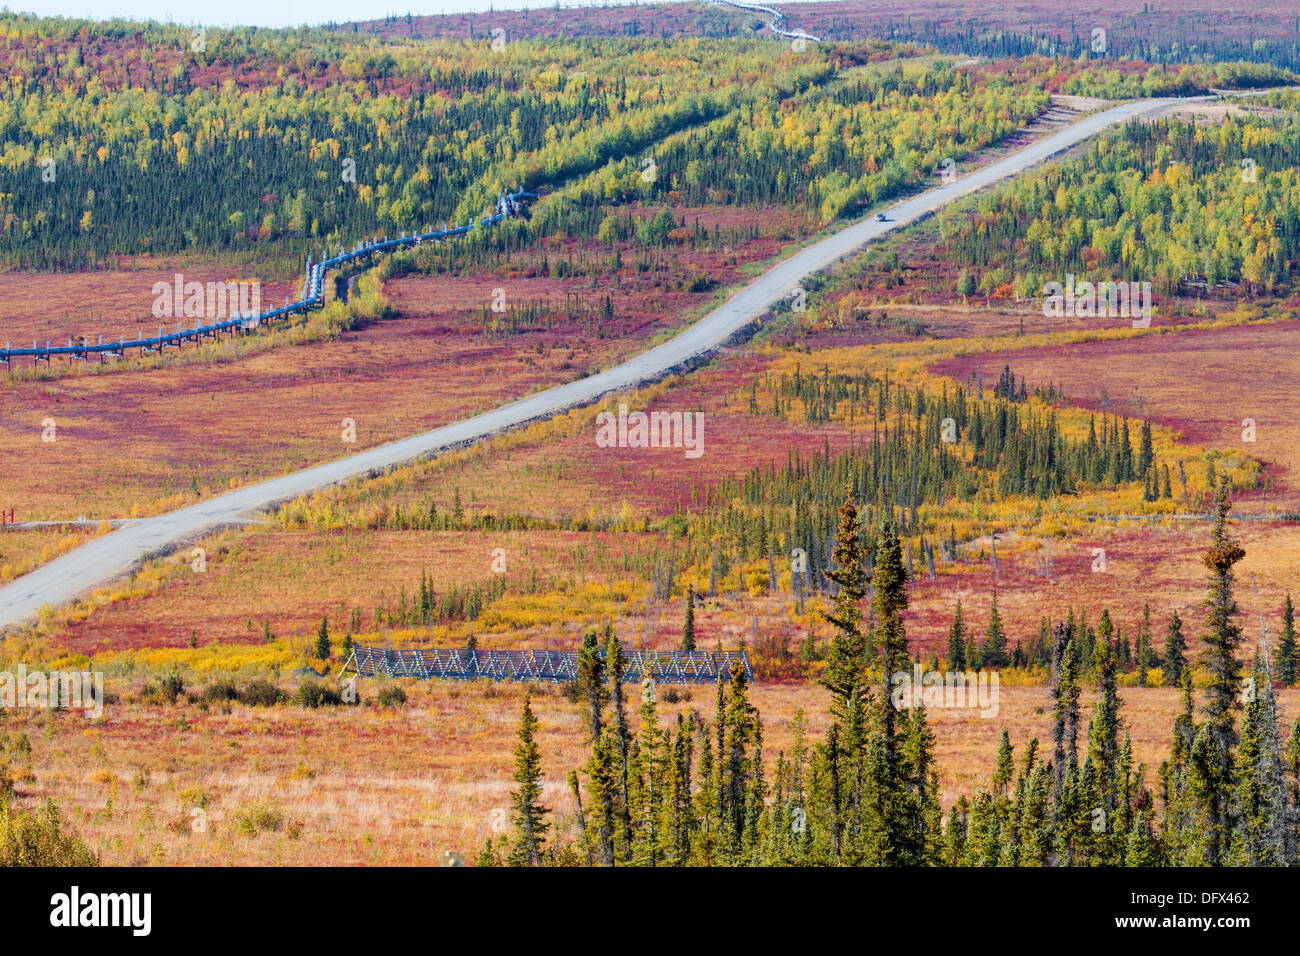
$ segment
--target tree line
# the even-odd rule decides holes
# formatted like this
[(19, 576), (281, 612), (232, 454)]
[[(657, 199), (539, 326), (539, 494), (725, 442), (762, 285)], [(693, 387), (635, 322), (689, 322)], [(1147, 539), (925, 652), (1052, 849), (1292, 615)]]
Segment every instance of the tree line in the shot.
[[(853, 493), (848, 490), (839, 511), (833, 571), (838, 590), (825, 617), (834, 630), (822, 683), (830, 699), (832, 723), (820, 740), (810, 740), (802, 712), (795, 718), (792, 750), (778, 753), (772, 771), (763, 756), (763, 723), (739, 667), (718, 684), (712, 722), (693, 711), (661, 727), (652, 686), (644, 688), (635, 724), (622, 685), (623, 653), (612, 632), (585, 635), (578, 687), (591, 754), (567, 776), (576, 807), (573, 823), (562, 834), (541, 798), (541, 754), (536, 716), (526, 698), (516, 746), (510, 834), (484, 844), (478, 865), (880, 865), (1019, 866), (1285, 865), (1297, 862), (1300, 845), (1300, 720), (1283, 740), (1269, 649), (1263, 645), (1247, 673), (1239, 659), (1243, 636), (1233, 592), (1235, 566), (1246, 553), (1231, 534), (1227, 483), (1218, 488), (1216, 521), (1206, 555), (1208, 624), (1201, 642), (1200, 666), (1208, 676), (1198, 709), (1189, 669), (1182, 672), (1183, 704), (1174, 722), (1173, 744), (1153, 775), (1135, 759), (1117, 688), (1115, 645), (1100, 639), (1092, 647), (1095, 699), (1090, 715), (1084, 712), (1074, 629), (1065, 621), (1052, 628), (1051, 741), (1030, 738), (1017, 752), (1004, 728), (988, 784), (958, 798), (943, 812), (933, 733), (923, 698), (898, 692), (892, 675), (910, 668), (902, 613), (907, 605), (907, 575), (897, 529), (886, 519), (873, 534), (878, 561), (869, 569), (862, 546), (863, 529)], [(870, 585), (870, 616), (863, 615)], [(880, 666), (868, 665), (868, 647)]]
[[(851, 486), (871, 525), (888, 516), (909, 539), (908, 562), (913, 542), (920, 558), (933, 567), (934, 559), (957, 560), (958, 540), (950, 518), (953, 505), (1019, 498), (1038, 504), (1091, 489), (1115, 489), (1141, 481), (1146, 501), (1173, 500), (1175, 480), (1170, 463), (1157, 461), (1149, 420), (1138, 424), (1118, 415), (1091, 416), (1086, 439), (1067, 436), (1054, 409), (1031, 406), (1023, 381), (1015, 388), (1010, 367), (987, 397), (980, 382), (932, 394), (866, 372), (809, 374), (797, 369), (765, 383), (773, 416), (845, 423), (860, 436), (847, 450), (833, 454), (828, 447), (807, 457), (791, 450), (784, 464), (758, 465), (742, 476), (724, 478), (704, 492), (701, 510), (688, 524), (693, 558), (702, 565), (716, 564), (721, 553), (726, 567), (769, 559), (775, 584), (774, 554), (789, 555), (796, 547), (806, 554), (810, 579), (820, 591), (827, 587), (839, 489)], [(762, 408), (756, 379), (749, 398), (751, 413)]]
[(1069, 273), (1079, 281), (1150, 281), (1157, 291), (1182, 294), (1220, 290), (1274, 291), (1292, 286), (1300, 256), (1300, 178), (1291, 159), (1300, 148), (1300, 127), (1293, 118), (1269, 119), (1228, 116), (1220, 123), (1207, 125), (1171, 120), (1129, 124), (1094, 141), (1080, 158), (1022, 178), (975, 202), (976, 211), (941, 213), (945, 255), (972, 271), (973, 284), (986, 294), (1005, 286), (1021, 298), (1040, 298), (1046, 281), (1064, 282)]

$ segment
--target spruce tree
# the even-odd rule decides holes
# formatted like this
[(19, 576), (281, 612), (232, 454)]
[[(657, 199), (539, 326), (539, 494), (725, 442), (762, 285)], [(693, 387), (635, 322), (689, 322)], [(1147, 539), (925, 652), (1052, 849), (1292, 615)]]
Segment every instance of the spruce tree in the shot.
[(1151, 650), (1148, 637), (1149, 617), (1149, 605), (1144, 611), (1145, 615), (1143, 623), (1139, 626), (1137, 642), (1133, 652), (1133, 661), (1137, 674), (1137, 681), (1139, 686), (1147, 686), (1148, 672), (1151, 662)]
[(1209, 676), (1204, 710), (1212, 740), (1217, 745), (1225, 776), (1230, 752), (1236, 741), (1234, 714), (1239, 707), (1240, 669), (1236, 654), (1242, 639), (1242, 630), (1236, 619), (1239, 610), (1233, 593), (1234, 581), (1233, 567), (1245, 556), (1245, 551), (1231, 535), (1228, 519), (1230, 505), (1227, 478), (1219, 486), (1216, 502), (1216, 521), (1213, 533), (1213, 545), (1203, 554), (1203, 561), (1210, 573), (1209, 592), (1205, 603), (1208, 613), (1208, 630), (1202, 637), (1202, 659)]
[[(807, 723), (804, 711), (801, 707), (795, 713), (793, 721), (793, 739), (786, 796), (790, 810), (791, 831), (790, 850), (790, 862), (796, 864), (808, 864), (811, 844), (809, 820), (810, 810), (805, 778), (809, 767), (809, 754), (807, 742)], [(796, 813), (801, 825), (795, 826)]]
[(1288, 860), (1293, 861), (1300, 859), (1300, 718), (1293, 720), (1283, 758), (1284, 769), (1287, 777), (1288, 801), (1290, 806), (1292, 825), (1288, 830), (1288, 839), (1286, 851)]
[(1162, 672), (1165, 683), (1170, 686), (1180, 685), (1186, 664), (1185, 656), (1186, 642), (1182, 632), (1182, 622), (1176, 610), (1172, 614), (1169, 624), (1162, 659)]
[(598, 861), (601, 865), (612, 866), (615, 862), (614, 831), (618, 823), (615, 806), (615, 793), (620, 787), (616, 744), (604, 732), (603, 724), (604, 686), (604, 664), (599, 653), (598, 636), (593, 629), (584, 634), (583, 644), (579, 652), (577, 682), (579, 693), (587, 701), (588, 727), (592, 749), (588, 770), (593, 837), (592, 842), (596, 848)]
[(1008, 665), (1007, 640), (1001, 621), (997, 603), (996, 592), (993, 597), (989, 620), (985, 633), (985, 637), (982, 649), (982, 666), (989, 668), (1002, 668)]
[(1149, 420), (1144, 420), (1141, 430), (1140, 445), (1137, 464), (1137, 470), (1142, 477), (1146, 478), (1154, 460), (1151, 425)]
[(315, 655), (318, 659), (325, 660), (329, 660), (331, 653), (331, 648), (327, 617), (323, 617), (318, 629), (315, 645)]
[(1292, 598), (1288, 592), (1283, 606), (1282, 629), (1276, 655), (1276, 675), (1281, 684), (1288, 687), (1295, 685), (1300, 667), (1300, 659), (1297, 655), (1297, 647)]
[(610, 735), (603, 733), (593, 743), (591, 758), (588, 764), (588, 783), (590, 795), (592, 842), (596, 846), (598, 863), (603, 866), (614, 866), (616, 862), (614, 834), (619, 825), (617, 816), (615, 794), (619, 787), (616, 746)]
[(826, 574), (837, 587), (830, 612), (824, 614), (825, 619), (834, 629), (827, 653), (826, 667), (821, 683), (832, 693), (832, 714), (841, 722), (848, 721), (859, 705), (865, 689), (863, 660), (865, 647), (860, 603), (866, 595), (866, 575), (860, 541), (861, 527), (855, 500), (849, 491), (839, 509), (839, 524), (832, 558), (835, 566)]
[(944, 833), (944, 861), (947, 866), (963, 866), (966, 856), (967, 822), (968, 801), (964, 793), (951, 805)]
[(955, 613), (948, 632), (948, 664), (950, 669), (957, 672), (963, 672), (967, 666), (965, 650), (966, 639), (961, 602), (958, 598)]
[(1230, 861), (1238, 866), (1282, 865), (1286, 863), (1289, 817), (1281, 740), (1271, 673), (1266, 656), (1257, 654), (1253, 671), (1255, 693), (1248, 696), (1243, 711), (1236, 754), (1235, 793), (1232, 816), (1235, 823)]
[(887, 756), (892, 758), (895, 712), (891, 691), (894, 675), (908, 670), (910, 662), (902, 614), (908, 604), (906, 589), (907, 574), (903, 564), (901, 545), (897, 530), (891, 521), (886, 520), (878, 532), (876, 565), (872, 581), (872, 608), (874, 616), (873, 645), (882, 665), (882, 685), (880, 697), (880, 709)]
[(693, 816), (696, 827), (696, 837), (692, 844), (692, 864), (704, 866), (714, 865), (720, 825), (717, 809), (717, 767), (714, 755), (713, 741), (706, 721), (701, 720), (696, 723), (695, 728), (700, 750), (699, 787), (693, 798)]
[(891, 520), (885, 520), (878, 533), (876, 551), (877, 558), (872, 583), (872, 608), (875, 621), (873, 644), (882, 666), (882, 685), (877, 704), (878, 720), (868, 754), (868, 777), (874, 788), (874, 805), (871, 819), (865, 820), (864, 839), (868, 862), (886, 864), (915, 863), (915, 849), (906, 826), (907, 804), (896, 730), (897, 712), (891, 689), (895, 674), (907, 671), (910, 662), (902, 614), (908, 603), (906, 590), (907, 578), (898, 531)]
[(1118, 745), (1120, 725), (1118, 712), (1120, 705), (1116, 682), (1117, 661), (1111, 643), (1103, 636), (1109, 623), (1108, 615), (1103, 613), (1094, 650), (1094, 667), (1097, 678), (1098, 697), (1092, 722), (1089, 727), (1088, 758), (1096, 775), (1097, 789), (1108, 818), (1115, 809), (1117, 788), (1121, 780), (1117, 765), (1119, 753)]
[(654, 867), (666, 862), (669, 854), (668, 832), (665, 826), (666, 787), (665, 780), (669, 758), (665, 751), (664, 736), (658, 722), (654, 692), (643, 692), (640, 731), (634, 753), (635, 766), (632, 775), (632, 783), (628, 790), (630, 804), (634, 805), (635, 815), (632, 819), (631, 858), (633, 865)]
[(1050, 769), (1045, 763), (1035, 761), (1037, 740), (1033, 739), (1030, 743), (1019, 787), (1020, 791), (1016, 808), (1019, 845), (1018, 864), (1042, 866), (1047, 864), (1051, 850), (1050, 794), (1052, 786)]
[(679, 713), (669, 749), (664, 799), (665, 807), (665, 821), (663, 839), (666, 854), (665, 861), (669, 866), (685, 866), (689, 860), (693, 823), (691, 797), (691, 735), (693, 730), (683, 714)]
[(754, 750), (759, 732), (757, 712), (748, 699), (744, 669), (738, 661), (732, 665), (722, 718), (723, 729), (719, 759), (720, 818), (722, 823), (722, 844), (730, 861), (739, 862), (746, 849), (745, 836), (751, 784), (759, 771)]
[(681, 648), (685, 652), (690, 653), (696, 651), (695, 628), (695, 595), (693, 584), (689, 584), (688, 589), (685, 610), (685, 616)]
[(1211, 725), (1207, 723), (1199, 726), (1191, 746), (1186, 771), (1186, 783), (1191, 811), (1189, 815), (1189, 839), (1184, 849), (1183, 865), (1200, 866), (1219, 866), (1225, 863), (1231, 839), (1230, 815), (1232, 796), (1232, 768), (1224, 759), (1231, 759), (1231, 751), (1225, 753)]
[(599, 652), (598, 637), (594, 630), (588, 630), (584, 635), (583, 642), (578, 655), (576, 682), (579, 694), (587, 703), (589, 740), (594, 745), (601, 735), (603, 724), (603, 708), (605, 699), (604, 678), (604, 662)]
[(1150, 792), (1144, 788), (1137, 793), (1134, 802), (1134, 814), (1127, 837), (1124, 854), (1124, 865), (1131, 867), (1150, 867), (1160, 865), (1165, 862), (1159, 840), (1155, 834), (1153, 823), (1155, 814), (1154, 801)]
[(1164, 808), (1162, 824), (1163, 848), (1171, 863), (1182, 866), (1199, 857), (1199, 851), (1194, 847), (1198, 842), (1198, 807), (1192, 790), (1191, 755), (1197, 733), (1191, 671), (1185, 668), (1180, 675), (1181, 699), (1180, 711), (1175, 718), (1170, 753), (1167, 759), (1161, 763), (1159, 774), (1162, 786), (1162, 804)]
[(526, 694), (516, 743), (514, 781), (519, 788), (511, 793), (513, 833), (508, 859), (510, 865), (540, 865), (545, 836), (550, 824), (544, 819), (550, 811), (540, 803), (541, 791), (541, 758), (535, 737), (539, 724), (532, 710), (530, 694)]
[(589, 867), (595, 865), (592, 843), (584, 814), (582, 798), (578, 776), (576, 771), (570, 770), (567, 775), (567, 783), (574, 798), (577, 827), (581, 840), (586, 863)]
[(1064, 789), (1066, 775), (1074, 770), (1077, 762), (1077, 739), (1080, 690), (1072, 630), (1067, 624), (1058, 623), (1055, 629), (1051, 668), (1052, 677), (1051, 696), (1054, 706), (1053, 750), (1054, 792), (1059, 801)]
[(964, 865), (986, 867), (998, 866), (1002, 855), (1002, 835), (996, 807), (993, 797), (987, 790), (981, 790), (975, 797), (969, 815), (963, 861)]
[(940, 789), (934, 754), (935, 736), (928, 726), (924, 706), (918, 705), (904, 711), (901, 718), (899, 751), (901, 772), (903, 780), (903, 807), (899, 862), (905, 865), (930, 865), (936, 862), (941, 851), (942, 825), (943, 814), (939, 798)]
[(613, 626), (608, 623), (605, 628), (606, 648), (606, 666), (608, 671), (613, 717), (613, 726), (610, 730), (614, 735), (619, 754), (621, 843), (625, 846), (629, 845), (631, 834), (630, 803), (628, 782), (629, 774), (629, 753), (630, 733), (627, 725), (624, 695), (624, 681), (625, 663), (622, 647), (616, 636)]
[(1013, 773), (1013, 753), (1007, 729), (1004, 725), (1001, 732), (994, 774), (991, 781), (996, 794), (1006, 797)]

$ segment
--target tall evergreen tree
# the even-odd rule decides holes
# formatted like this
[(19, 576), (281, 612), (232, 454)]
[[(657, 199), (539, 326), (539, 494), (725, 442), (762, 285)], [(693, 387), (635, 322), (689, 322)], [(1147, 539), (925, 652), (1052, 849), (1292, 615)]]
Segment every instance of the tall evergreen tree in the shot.
[(992, 780), (995, 794), (1006, 796), (1013, 773), (1013, 753), (1007, 729), (1004, 725), (1001, 732), (994, 774)]
[(855, 712), (860, 714), (860, 703), (865, 690), (864, 656), (866, 643), (863, 631), (861, 603), (865, 596), (867, 580), (860, 539), (861, 529), (855, 500), (849, 491), (839, 510), (839, 523), (833, 555), (833, 568), (826, 574), (836, 586), (831, 610), (823, 615), (834, 629), (827, 653), (826, 666), (822, 683), (832, 694), (832, 713), (840, 722), (847, 722)]
[(984, 641), (982, 649), (982, 666), (990, 668), (1005, 668), (1009, 662), (1007, 652), (1007, 640), (1000, 616), (997, 604), (996, 592), (993, 597), (989, 621), (986, 628)]
[(541, 795), (541, 757), (535, 738), (539, 724), (531, 707), (531, 695), (526, 694), (515, 749), (515, 769), (513, 778), (518, 787), (511, 795), (513, 836), (507, 861), (512, 865), (540, 865), (545, 836), (551, 825), (544, 819), (550, 811), (539, 802)]
[(1198, 841), (1195, 823), (1198, 810), (1191, 787), (1191, 753), (1197, 733), (1191, 671), (1184, 668), (1179, 679), (1182, 693), (1180, 712), (1176, 715), (1169, 757), (1161, 764), (1159, 773), (1162, 789), (1163, 819), (1162, 823), (1163, 847), (1172, 863), (1183, 864), (1199, 857), (1195, 845)]
[(1227, 516), (1231, 508), (1226, 477), (1219, 487), (1216, 500), (1216, 517), (1212, 546), (1203, 554), (1203, 561), (1210, 573), (1209, 590), (1205, 605), (1208, 612), (1207, 631), (1202, 637), (1202, 660), (1209, 677), (1204, 710), (1210, 734), (1226, 771), (1231, 750), (1235, 743), (1234, 713), (1239, 708), (1240, 668), (1236, 654), (1242, 639), (1242, 630), (1236, 619), (1239, 610), (1234, 595), (1234, 567), (1245, 555), (1245, 551), (1231, 535)]
[(626, 847), (630, 844), (632, 825), (630, 813), (629, 778), (629, 756), (630, 732), (627, 724), (624, 694), (624, 680), (625, 664), (623, 650), (612, 625), (607, 623), (605, 630), (606, 646), (606, 666), (608, 671), (613, 721), (612, 731), (617, 746), (619, 759), (621, 844)]
[(1058, 623), (1054, 631), (1051, 696), (1054, 706), (1053, 750), (1054, 792), (1058, 801), (1063, 793), (1066, 775), (1075, 769), (1077, 761), (1077, 741), (1080, 691), (1072, 630), (1066, 623)]
[(965, 651), (966, 638), (961, 601), (958, 599), (948, 634), (948, 665), (951, 670), (959, 672), (966, 670), (967, 664)]
[(902, 858), (912, 865), (925, 865), (935, 863), (941, 851), (943, 813), (939, 798), (940, 789), (934, 754), (935, 738), (928, 725), (924, 706), (918, 704), (903, 712), (901, 719), (899, 751), (903, 784), (902, 845), (905, 849)]
[[(706, 721), (700, 719), (695, 726), (700, 751), (699, 788), (694, 797), (693, 815), (696, 825), (697, 836), (692, 845), (692, 862), (698, 865), (713, 865), (717, 856), (716, 849), (719, 841), (720, 819), (718, 815), (717, 788), (717, 769), (712, 738)], [(719, 688), (724, 685), (720, 679)]]
[(1154, 460), (1151, 425), (1149, 420), (1144, 420), (1141, 430), (1140, 441), (1140, 449), (1138, 454), (1137, 467), (1138, 474), (1144, 478), (1148, 477), (1148, 473)]
[(580, 695), (587, 701), (588, 727), (592, 749), (588, 770), (593, 840), (600, 865), (613, 866), (615, 862), (614, 830), (619, 823), (615, 807), (615, 795), (619, 787), (617, 746), (603, 731), (603, 709), (605, 697), (604, 678), (604, 664), (599, 653), (598, 636), (593, 629), (584, 634), (583, 644), (579, 651), (577, 683)]
[(321, 660), (329, 660), (331, 653), (330, 637), (327, 617), (323, 617), (317, 632), (315, 647), (315, 657)]
[(629, 789), (629, 803), (634, 806), (635, 812), (632, 823), (630, 862), (634, 865), (655, 867), (667, 861), (669, 850), (665, 822), (666, 796), (665, 775), (669, 758), (665, 751), (664, 736), (658, 722), (654, 692), (650, 687), (643, 690), (640, 730), (635, 749), (632, 783)]
[(1276, 657), (1276, 672), (1278, 680), (1285, 686), (1294, 686), (1300, 673), (1300, 659), (1297, 655), (1297, 647), (1294, 611), (1290, 594), (1287, 593), (1283, 607), (1282, 626)]
[(684, 715), (679, 713), (669, 752), (664, 799), (667, 807), (664, 840), (666, 851), (666, 862), (670, 865), (685, 865), (689, 859), (694, 823), (691, 788), (691, 740), (693, 728)]
[(1108, 615), (1104, 613), (1098, 629), (1098, 639), (1094, 646), (1094, 667), (1097, 678), (1098, 697), (1092, 722), (1089, 727), (1088, 757), (1096, 776), (1097, 786), (1108, 820), (1116, 808), (1116, 793), (1121, 781), (1118, 769), (1120, 720), (1118, 712), (1120, 704), (1116, 682), (1117, 661), (1111, 643), (1104, 637), (1109, 621)]
[(902, 614), (907, 606), (907, 576), (898, 532), (892, 521), (886, 520), (881, 526), (877, 537), (875, 570), (872, 579), (872, 608), (875, 621), (873, 644), (882, 667), (882, 684), (879, 696), (874, 760), (869, 751), (868, 778), (875, 789), (874, 836), (867, 842), (878, 847), (879, 863), (916, 862), (917, 847), (911, 843), (906, 827), (907, 807), (896, 731), (897, 711), (891, 687), (895, 674), (907, 672), (910, 662)]
[(1277, 712), (1271, 672), (1266, 653), (1256, 656), (1253, 671), (1254, 694), (1248, 694), (1244, 705), (1236, 754), (1235, 798), (1232, 810), (1235, 826), (1230, 860), (1237, 865), (1282, 865), (1287, 863), (1288, 831), (1291, 821), (1288, 807), (1281, 738), (1277, 722)]
[(685, 610), (685, 616), (681, 648), (684, 652), (694, 652), (696, 648), (695, 621), (695, 595), (693, 584), (688, 584), (688, 589)]
[(732, 665), (723, 718), (724, 725), (719, 763), (720, 779), (720, 817), (723, 829), (722, 842), (730, 859), (738, 863), (748, 848), (746, 834), (747, 813), (750, 809), (750, 789), (761, 771), (755, 751), (760, 734), (756, 709), (749, 702), (744, 671), (738, 661)]
[(1233, 836), (1233, 799), (1234, 753), (1238, 738), (1234, 716), (1239, 707), (1240, 669), (1236, 656), (1243, 634), (1236, 620), (1238, 609), (1233, 593), (1234, 579), (1233, 568), (1246, 554), (1230, 534), (1228, 485), (1226, 477), (1218, 487), (1212, 545), (1202, 556), (1211, 577), (1206, 601), (1208, 630), (1201, 637), (1203, 666), (1210, 676), (1202, 710), (1206, 718), (1192, 742), (1185, 776), (1190, 820), (1195, 829), (1195, 840), (1186, 845), (1182, 862), (1192, 865), (1221, 865), (1227, 862)]
[(592, 841), (597, 848), (598, 862), (603, 866), (614, 866), (617, 861), (614, 833), (620, 824), (617, 814), (615, 797), (619, 786), (616, 745), (609, 734), (601, 733), (594, 743), (587, 770), (591, 812)]
[(875, 624), (873, 631), (873, 646), (882, 666), (882, 686), (880, 696), (881, 729), (884, 735), (887, 757), (892, 759), (895, 717), (896, 712), (890, 691), (894, 675), (909, 670), (910, 661), (902, 615), (908, 604), (906, 589), (907, 579), (898, 532), (892, 521), (886, 520), (879, 530), (876, 551), (877, 559), (872, 581), (872, 607)]
[(1186, 664), (1185, 654), (1186, 648), (1186, 641), (1182, 632), (1182, 621), (1175, 609), (1170, 619), (1162, 657), (1162, 672), (1165, 683), (1170, 686), (1180, 685)]
[(589, 630), (584, 634), (583, 643), (579, 651), (577, 667), (577, 685), (579, 693), (587, 702), (589, 739), (593, 745), (601, 737), (603, 724), (603, 708), (605, 699), (604, 676), (604, 662), (600, 654), (597, 633), (593, 630)]

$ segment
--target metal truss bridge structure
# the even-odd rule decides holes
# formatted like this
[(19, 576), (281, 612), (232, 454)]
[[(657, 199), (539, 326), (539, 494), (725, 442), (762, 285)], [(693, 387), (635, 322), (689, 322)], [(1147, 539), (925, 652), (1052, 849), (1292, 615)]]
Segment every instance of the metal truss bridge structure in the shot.
[[(579, 651), (553, 650), (513, 650), (450, 648), (385, 648), (356, 644), (338, 676), (340, 680), (349, 670), (366, 677), (466, 680), (485, 679), (504, 681), (567, 683), (577, 679)], [(729, 677), (733, 663), (740, 664), (749, 683), (753, 683), (753, 673), (746, 649), (735, 651), (655, 651), (625, 650), (624, 683), (641, 683), (648, 678), (659, 684), (712, 684)]]

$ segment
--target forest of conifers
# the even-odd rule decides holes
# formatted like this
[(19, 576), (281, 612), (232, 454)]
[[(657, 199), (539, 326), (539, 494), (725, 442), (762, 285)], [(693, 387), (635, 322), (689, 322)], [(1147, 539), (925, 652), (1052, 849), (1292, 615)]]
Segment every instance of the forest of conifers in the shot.
[[(822, 682), (831, 699), (832, 723), (822, 740), (810, 741), (800, 714), (791, 752), (778, 754), (772, 778), (764, 774), (762, 717), (748, 699), (744, 671), (736, 664), (729, 682), (719, 681), (712, 722), (693, 711), (665, 730), (657, 720), (654, 684), (643, 687), (638, 718), (630, 717), (619, 641), (588, 632), (581, 655), (578, 690), (585, 709), (591, 759), (568, 775), (578, 814), (561, 834), (541, 800), (538, 722), (527, 700), (519, 727), (509, 835), (488, 841), (477, 858), (478, 865), (714, 865), (1187, 866), (1295, 864), (1300, 847), (1300, 719), (1284, 745), (1273, 685), (1277, 668), (1265, 652), (1247, 672), (1235, 656), (1243, 638), (1234, 601), (1234, 567), (1246, 553), (1232, 536), (1226, 483), (1220, 490), (1211, 543), (1205, 552), (1209, 625), (1201, 640), (1200, 664), (1209, 676), (1202, 707), (1194, 706), (1190, 668), (1182, 670), (1183, 704), (1173, 721), (1172, 749), (1154, 772), (1134, 761), (1117, 688), (1118, 653), (1108, 630), (1094, 636), (1088, 659), (1081, 659), (1079, 628), (1073, 619), (1055, 625), (1050, 646), (1051, 739), (1011, 742), (1004, 728), (995, 769), (986, 786), (958, 798), (944, 820), (925, 699), (920, 690), (899, 694), (896, 675), (911, 670), (903, 621), (908, 576), (896, 530), (888, 519), (872, 533), (863, 527), (851, 491), (840, 508), (831, 578), (837, 587), (827, 619), (834, 629)], [(1090, 715), (1081, 708), (1081, 678), (1088, 673), (1098, 695)], [(1288, 620), (1286, 663), (1294, 680), (1295, 626)], [(862, 542), (872, 537), (877, 561), (869, 574)]]
[[(467, 222), (488, 211), (499, 190), (522, 186), (547, 193), (531, 224), (512, 223), (500, 241), (546, 235), (596, 235), (619, 203), (633, 199), (698, 204), (776, 204), (804, 209), (814, 224), (828, 222), (931, 178), (946, 157), (956, 161), (1020, 128), (1046, 105), (1045, 88), (1068, 78), (1083, 93), (1117, 85), (1125, 95), (1204, 89), (1241, 73), (1223, 65), (1189, 67), (1175, 85), (1108, 76), (1103, 66), (1029, 58), (1013, 70), (956, 71), (928, 57), (884, 63), (905, 50), (872, 42), (795, 51), (754, 41), (593, 39), (568, 41), (513, 41), (499, 51), (482, 42), (426, 41), (398, 46), (328, 31), (208, 30), (201, 36), (174, 26), (52, 21), (5, 13), (0, 22), (0, 263), (27, 268), (85, 268), (125, 255), (196, 251), (251, 256), (297, 268), (303, 255), (350, 244), (359, 236)], [(1261, 66), (1247, 79), (1264, 84), (1283, 75)]]
[[(1050, 167), (980, 200), (974, 218), (945, 216), (946, 253), (954, 262), (971, 267), (979, 290), (990, 294), (1005, 286), (1019, 296), (1039, 297), (1047, 281), (1063, 281), (1066, 274), (1149, 281), (1160, 291), (1223, 287), (1226, 283), (1242, 285), (1246, 291), (1279, 289), (1293, 281), (1300, 256), (1300, 175), (1293, 160), (1300, 150), (1300, 126), (1291, 112), (1266, 118), (1227, 118), (1221, 123), (1198, 125), (1181, 122), (1132, 123), (1093, 142), (1079, 161)], [(1295, 104), (1293, 95), (1276, 100)]]

